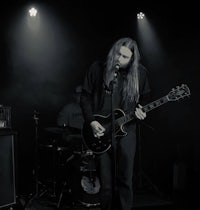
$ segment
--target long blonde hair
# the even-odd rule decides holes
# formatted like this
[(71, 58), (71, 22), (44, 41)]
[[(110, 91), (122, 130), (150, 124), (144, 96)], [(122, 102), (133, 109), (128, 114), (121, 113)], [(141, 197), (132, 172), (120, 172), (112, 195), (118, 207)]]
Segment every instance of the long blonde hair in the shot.
[(132, 52), (133, 53), (131, 61), (128, 68), (129, 68), (128, 72), (123, 85), (123, 91), (122, 95), (123, 99), (123, 103), (128, 104), (126, 103), (135, 101), (137, 103), (139, 100), (139, 77), (138, 68), (139, 64), (140, 56), (136, 41), (135, 41), (128, 37), (126, 37), (120, 39), (114, 43), (109, 52), (107, 56), (106, 63), (104, 78), (105, 84), (109, 84), (115, 69), (113, 68), (115, 64), (115, 60), (114, 60), (116, 53), (118, 53), (122, 45), (123, 46), (128, 47)]

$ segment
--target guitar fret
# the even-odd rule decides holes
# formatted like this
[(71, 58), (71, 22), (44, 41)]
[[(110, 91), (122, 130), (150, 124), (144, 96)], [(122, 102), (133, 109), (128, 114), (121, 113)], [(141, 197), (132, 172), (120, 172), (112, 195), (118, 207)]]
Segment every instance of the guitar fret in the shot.
[(152, 110), (153, 109), (158, 107), (163, 104), (168, 102), (168, 100), (166, 96), (162, 97), (162, 98), (152, 102), (151, 103), (146, 105), (143, 107), (143, 111), (147, 112)]
[(134, 117), (134, 112), (132, 112), (128, 114), (117, 119), (116, 120), (116, 124), (119, 125), (126, 123), (132, 120), (135, 116)]

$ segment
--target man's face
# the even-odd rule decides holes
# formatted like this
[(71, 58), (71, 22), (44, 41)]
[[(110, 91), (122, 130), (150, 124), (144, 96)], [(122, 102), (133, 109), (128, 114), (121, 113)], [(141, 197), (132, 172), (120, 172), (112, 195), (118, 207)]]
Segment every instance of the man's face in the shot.
[(123, 46), (122, 45), (118, 53), (116, 54), (115, 59), (116, 64), (119, 64), (120, 68), (126, 68), (130, 62), (131, 61), (132, 55), (133, 54), (131, 50), (127, 47)]

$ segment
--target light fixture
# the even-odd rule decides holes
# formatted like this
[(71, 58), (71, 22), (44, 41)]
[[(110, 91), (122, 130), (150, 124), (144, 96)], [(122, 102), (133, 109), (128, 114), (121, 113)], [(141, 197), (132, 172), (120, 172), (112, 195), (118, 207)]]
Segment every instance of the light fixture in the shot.
[(137, 14), (137, 18), (139, 19), (143, 19), (145, 16), (146, 15), (142, 12), (141, 12)]
[(32, 17), (35, 17), (37, 13), (37, 10), (35, 8), (31, 8), (29, 11), (29, 15)]

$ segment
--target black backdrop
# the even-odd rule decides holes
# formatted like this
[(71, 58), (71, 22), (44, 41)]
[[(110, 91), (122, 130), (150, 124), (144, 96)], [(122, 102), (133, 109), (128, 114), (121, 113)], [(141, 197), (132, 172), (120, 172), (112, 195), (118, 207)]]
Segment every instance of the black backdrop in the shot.
[[(34, 166), (34, 155), (35, 130), (33, 116), (34, 109), (39, 112), (39, 126), (43, 128), (55, 125), (55, 119), (60, 108), (69, 101), (74, 87), (82, 82), (83, 76), (90, 63), (98, 57), (103, 57), (112, 43), (118, 38), (124, 36), (133, 37), (141, 47), (142, 62), (149, 69), (153, 98), (156, 99), (166, 94), (174, 87), (183, 83), (187, 84), (191, 91), (191, 97), (181, 102), (169, 103), (150, 113), (145, 125), (141, 125), (142, 133), (142, 153), (145, 170), (162, 189), (168, 191), (173, 187), (172, 181), (173, 165), (176, 159), (181, 157), (187, 169), (186, 185), (189, 192), (193, 192), (198, 182), (199, 166), (199, 150), (198, 121), (198, 79), (197, 75), (199, 68), (198, 55), (199, 37), (197, 14), (195, 4), (190, 3), (176, 7), (169, 2), (165, 4), (161, 3), (154, 4), (137, 3), (133, 1), (133, 6), (129, 6), (128, 1), (124, 1), (120, 4), (115, 3), (113, 7), (102, 1), (93, 2), (61, 1), (36, 1), (37, 5), (47, 14), (46, 19), (47, 24), (43, 29), (43, 39), (38, 39), (23, 31), (23, 17), (25, 9), (29, 4), (28, 0), (15, 2), (7, 1), (1, 14), (1, 37), (0, 41), (1, 47), (0, 65), (1, 70), (0, 83), (0, 104), (12, 107), (12, 129), (18, 132), (19, 174), (19, 189), (20, 193), (32, 192), (33, 188), (32, 170)], [(165, 56), (164, 60), (156, 63), (156, 57), (147, 55), (137, 34), (135, 15), (141, 9), (147, 13), (154, 30), (162, 45)], [(36, 54), (31, 54), (28, 47), (32, 42)], [(39, 46), (47, 48), (43, 51)], [(180, 153), (176, 150), (180, 147)], [(47, 16), (51, 17), (48, 22)]]

